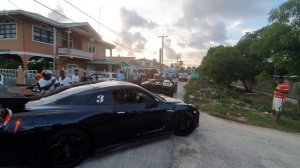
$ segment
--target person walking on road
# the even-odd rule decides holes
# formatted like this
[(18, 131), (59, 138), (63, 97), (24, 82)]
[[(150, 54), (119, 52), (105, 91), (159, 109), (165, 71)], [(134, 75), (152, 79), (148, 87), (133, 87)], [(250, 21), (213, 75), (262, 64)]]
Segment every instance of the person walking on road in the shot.
[(274, 91), (273, 106), (272, 108), (275, 112), (275, 114), (274, 123), (278, 124), (277, 123), (279, 122), (281, 113), (285, 98), (287, 98), (287, 95), (289, 91), (289, 84), (286, 82), (285, 82), (283, 77), (279, 77), (278, 80), (278, 84), (275, 89)]

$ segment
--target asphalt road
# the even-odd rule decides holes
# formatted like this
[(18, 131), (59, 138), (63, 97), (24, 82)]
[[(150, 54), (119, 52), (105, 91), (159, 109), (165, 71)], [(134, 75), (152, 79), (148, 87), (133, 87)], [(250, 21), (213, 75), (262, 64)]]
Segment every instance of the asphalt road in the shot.
[[(179, 137), (173, 136), (153, 142), (100, 156), (95, 156), (88, 159), (78, 167), (83, 168), (93, 167), (110, 168), (201, 168), (264, 168), (300, 168), (300, 135), (247, 125), (221, 119), (202, 113), (200, 119), (200, 127), (195, 130), (192, 134), (186, 137)], [(184, 93), (183, 88), (184, 83), (179, 82), (178, 93), (173, 97), (182, 98)]]
[[(300, 134), (295, 134), (287, 133), (270, 129), (257, 127), (217, 118), (201, 112), (200, 121), (200, 127), (195, 130), (192, 134), (186, 137), (182, 137), (172, 136), (152, 142), (105, 154), (93, 156), (86, 159), (83, 163), (78, 166), (80, 168), (89, 168), (93, 167), (106, 168), (300, 168)], [(184, 94), (183, 87), (185, 83), (179, 82), (178, 93), (173, 96), (181, 99)]]

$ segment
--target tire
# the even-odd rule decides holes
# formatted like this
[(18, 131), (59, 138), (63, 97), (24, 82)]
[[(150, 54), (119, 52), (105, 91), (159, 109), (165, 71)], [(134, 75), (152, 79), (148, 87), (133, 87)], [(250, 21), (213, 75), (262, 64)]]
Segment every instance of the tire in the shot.
[(76, 129), (69, 129), (58, 132), (52, 136), (41, 146), (38, 157), (38, 167), (46, 167), (63, 168), (67, 168), (74, 167), (81, 163), (89, 153), (91, 144), (89, 139), (88, 134), (83, 131)]
[(169, 97), (173, 97), (173, 91), (172, 89), (168, 95)]
[(190, 134), (195, 128), (195, 120), (193, 115), (189, 112), (185, 112), (184, 114), (180, 114), (175, 121), (176, 121), (175, 126), (175, 135), (180, 136), (186, 136)]
[(177, 86), (174, 86), (174, 93), (177, 93)]

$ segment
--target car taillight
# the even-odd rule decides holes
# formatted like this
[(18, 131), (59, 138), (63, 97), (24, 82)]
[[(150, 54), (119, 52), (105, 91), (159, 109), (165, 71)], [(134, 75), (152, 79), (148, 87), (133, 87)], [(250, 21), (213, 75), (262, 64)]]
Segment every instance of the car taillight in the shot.
[(11, 118), (12, 114), (11, 110), (10, 110), (6, 108), (1, 108), (0, 106), (0, 127), (6, 126), (7, 125)]
[(22, 122), (21, 118), (18, 118), (15, 123), (14, 132), (12, 133), (16, 134), (18, 130), (22, 123)]
[(8, 112), (5, 116), (5, 117), (4, 121), (3, 126), (6, 126), (8, 122), (9, 122), (11, 118), (11, 114), (9, 113)]

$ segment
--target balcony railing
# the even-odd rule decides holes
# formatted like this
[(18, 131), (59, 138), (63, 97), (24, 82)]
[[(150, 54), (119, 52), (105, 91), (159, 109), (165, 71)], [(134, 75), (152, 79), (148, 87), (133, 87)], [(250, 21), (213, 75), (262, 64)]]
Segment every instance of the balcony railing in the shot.
[(80, 49), (66, 48), (58, 48), (58, 56), (60, 55), (72, 57), (87, 59), (91, 59), (92, 60), (94, 55), (95, 54), (90, 52), (79, 50)]

